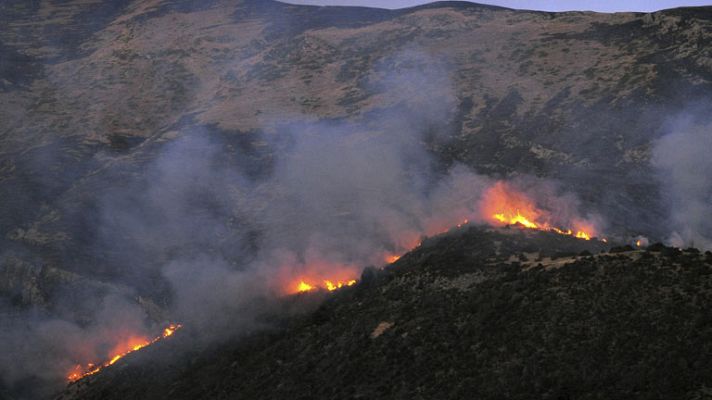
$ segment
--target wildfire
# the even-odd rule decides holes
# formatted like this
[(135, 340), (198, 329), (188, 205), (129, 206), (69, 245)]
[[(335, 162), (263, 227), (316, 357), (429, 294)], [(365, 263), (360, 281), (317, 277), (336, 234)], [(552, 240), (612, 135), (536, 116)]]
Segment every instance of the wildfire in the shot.
[(508, 215), (504, 213), (497, 213), (492, 216), (497, 220), (508, 225), (520, 224), (528, 228), (536, 229), (538, 226), (537, 224), (531, 221), (521, 214), (520, 210), (516, 210), (516, 215)]
[(109, 360), (99, 365), (91, 363), (84, 365), (78, 364), (68, 373), (67, 378), (69, 382), (74, 382), (87, 376), (95, 374), (104, 368), (114, 364), (119, 360), (131, 353), (139, 350), (168, 337), (173, 335), (179, 329), (183, 326), (179, 324), (171, 324), (164, 329), (161, 335), (152, 339), (148, 339), (144, 337), (131, 337), (126, 341), (116, 346), (112, 352), (113, 354)]
[[(590, 241), (596, 234), (595, 225), (581, 218), (554, 218), (550, 212), (540, 207), (526, 194), (517, 190), (510, 184), (500, 180), (486, 190), (479, 205), (480, 218), (495, 226), (516, 225), (526, 228), (552, 232)], [(281, 282), (286, 282), (284, 293), (292, 294), (323, 290), (333, 291), (343, 287), (355, 284), (356, 280), (348, 278), (358, 272), (358, 267), (330, 263), (317, 260), (316, 265), (302, 270), (296, 277), (289, 271)], [(375, 256), (390, 265), (399, 260), (403, 254), (419, 246), (423, 236), (446, 233), (455, 227), (462, 228), (470, 223), (469, 219), (447, 219), (435, 220), (426, 225), (423, 232), (404, 232), (398, 247), (402, 252), (390, 250)], [(559, 224), (568, 225), (572, 228), (561, 228)], [(322, 279), (322, 275), (329, 275), (331, 279)], [(341, 280), (333, 280), (335, 274)]]
[(496, 225), (519, 225), (531, 229), (536, 229), (555, 232), (559, 234), (573, 236), (580, 239), (589, 240), (594, 236), (595, 230), (592, 225), (584, 221), (574, 221), (575, 229), (564, 229), (554, 226), (550, 221), (549, 213), (536, 206), (534, 202), (523, 193), (517, 191), (504, 182), (498, 182), (485, 192), (481, 205), (481, 211), (485, 219)]
[(310, 291), (316, 289), (315, 287), (301, 280), (297, 286), (297, 292), (305, 292)]
[(639, 248), (647, 247), (649, 244), (649, 239), (643, 236), (636, 236), (638, 237), (634, 238), (635, 242), (635, 246)]
[(401, 256), (396, 254), (392, 254), (385, 257), (385, 262), (389, 264), (391, 264), (397, 261), (401, 258)]
[(335, 283), (325, 279), (324, 283), (327, 289), (327, 290), (332, 291), (347, 286), (351, 286), (355, 284), (357, 280), (351, 280), (343, 282), (339, 281), (335, 282)]
[(575, 237), (586, 240), (590, 240), (591, 238), (591, 236), (585, 232), (581, 231), (577, 231), (575, 235)]
[(311, 291), (319, 289), (319, 288), (328, 290), (329, 291), (333, 291), (339, 289), (343, 287), (350, 286), (354, 285), (357, 281), (354, 279), (341, 281), (323, 280), (321, 285), (314, 284), (312, 283), (308, 283), (306, 279), (302, 279), (296, 285), (296, 289), (293, 293), (302, 293)]

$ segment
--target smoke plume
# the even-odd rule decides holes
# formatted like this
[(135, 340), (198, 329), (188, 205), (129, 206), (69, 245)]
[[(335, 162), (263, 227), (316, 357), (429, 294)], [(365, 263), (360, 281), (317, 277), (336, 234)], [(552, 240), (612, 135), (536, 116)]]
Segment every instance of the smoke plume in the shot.
[(712, 125), (697, 122), (690, 118), (681, 118), (671, 124), (670, 132), (659, 140), (654, 148), (652, 162), (657, 171), (661, 186), (661, 191), (666, 200), (670, 210), (669, 223), (671, 229), (669, 243), (679, 247), (690, 246), (712, 249), (712, 222), (709, 217), (712, 213), (712, 182), (709, 178), (712, 173), (712, 160), (709, 156), (709, 149), (712, 149)]
[[(21, 324), (4, 324), (0, 339), (13, 349), (0, 355), (0, 374), (8, 388), (22, 387), (28, 380), (61, 382), (74, 363), (100, 362), (114, 343), (134, 334), (149, 335), (162, 320), (137, 305), (137, 299), (153, 299), (174, 320), (206, 341), (222, 339), (261, 327), (259, 316), (270, 310), (276, 299), (293, 292), (300, 279), (345, 281), (358, 278), (363, 267), (385, 265), (388, 259), (414, 248), (423, 236), (438, 234), (464, 221), (485, 222), (479, 210), (481, 194), (495, 182), (460, 164), (445, 167), (430, 150), (449, 139), (455, 105), (446, 66), (428, 55), (409, 49), (379, 62), (364, 83), (372, 96), (380, 98), (383, 108), (365, 110), (359, 118), (323, 121), (309, 114), (264, 122), (261, 132), (225, 132), (215, 128), (188, 124), (177, 130), (175, 139), (143, 146), (130, 158), (116, 159), (115, 176), (110, 174), (111, 185), (93, 194), (92, 235), (85, 250), (103, 265), (117, 266), (106, 274), (123, 285), (120, 296), (108, 295), (116, 290), (86, 296), (64, 309), (87, 308), (92, 312), (81, 321), (74, 317), (20, 316)], [(511, 182), (564, 225), (575, 220), (578, 213), (576, 198), (551, 182), (522, 176)]]

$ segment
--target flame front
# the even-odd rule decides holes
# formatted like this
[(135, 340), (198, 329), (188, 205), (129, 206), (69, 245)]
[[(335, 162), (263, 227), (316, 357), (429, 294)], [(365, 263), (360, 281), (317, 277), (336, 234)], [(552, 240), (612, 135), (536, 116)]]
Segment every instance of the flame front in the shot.
[[(524, 193), (515, 189), (510, 183), (499, 181), (492, 185), (484, 192), (479, 205), (479, 220), (483, 220), (495, 226), (516, 225), (526, 228), (552, 232), (590, 241), (595, 235), (596, 230), (593, 224), (581, 218), (553, 218), (552, 213), (537, 205), (535, 201)], [(280, 292), (288, 294), (304, 293), (319, 290), (333, 291), (356, 283), (354, 277), (360, 269), (357, 265), (348, 265), (319, 259), (302, 264), (302, 269), (287, 265), (281, 279)], [(470, 219), (458, 219), (457, 215), (451, 215), (447, 218), (429, 220), (420, 231), (406, 231), (398, 234), (403, 239), (398, 241), (396, 252), (392, 249), (374, 254), (374, 259), (381, 260), (387, 264), (391, 264), (399, 260), (401, 256), (419, 246), (421, 237), (446, 233), (455, 227), (462, 228), (470, 223)], [(559, 223), (570, 226), (572, 228), (560, 228)], [(458, 217), (470, 216), (466, 214)]]
[(531, 221), (521, 214), (520, 210), (516, 210), (516, 215), (508, 215), (504, 213), (497, 213), (493, 215), (494, 219), (500, 222), (504, 223), (508, 225), (513, 225), (520, 224), (528, 228), (536, 229), (538, 226), (537, 224)]
[[(485, 191), (479, 204), (480, 221), (484, 220), (495, 226), (518, 225), (525, 228), (542, 230), (575, 237), (580, 239), (589, 240), (595, 235), (594, 225), (582, 219), (561, 220), (574, 229), (560, 228), (551, 221), (560, 221), (551, 217), (551, 213), (539, 207), (525, 194), (516, 190), (508, 183), (499, 181)], [(282, 294), (304, 293), (319, 290), (333, 291), (356, 284), (354, 277), (360, 269), (355, 265), (350, 265), (318, 259), (299, 263), (285, 263), (276, 281), (279, 286), (278, 290)], [(449, 232), (453, 227), (461, 228), (469, 223), (468, 219), (454, 219), (451, 214), (450, 218), (432, 220), (424, 229), (397, 233), (401, 239), (387, 251), (378, 252), (373, 255), (373, 260), (382, 260), (389, 264), (398, 261), (402, 254), (421, 245), (422, 238), (430, 235)], [(133, 337), (115, 347), (107, 361), (100, 364), (76, 364), (66, 377), (71, 383), (100, 371), (104, 368), (114, 364), (127, 355), (172, 335), (183, 326), (179, 324), (171, 324), (156, 338)], [(642, 243), (639, 239), (635, 244), (640, 247)], [(305, 268), (295, 268), (294, 265), (300, 265)], [(329, 275), (328, 280), (323, 275)]]
[(108, 361), (98, 365), (91, 363), (84, 365), (78, 364), (74, 366), (67, 376), (68, 381), (73, 382), (81, 379), (87, 376), (95, 374), (104, 368), (114, 364), (119, 360), (131, 353), (139, 350), (174, 334), (179, 329), (183, 326), (179, 324), (171, 324), (164, 329), (161, 335), (151, 340), (143, 337), (134, 336), (123, 342), (116, 345), (111, 353), (112, 355)]
[(305, 278), (306, 279), (300, 279), (296, 286), (296, 290), (292, 291), (295, 293), (301, 293), (308, 292), (319, 289), (325, 289), (329, 291), (333, 291), (341, 288), (354, 285), (357, 281), (354, 279), (339, 281), (341, 280), (322, 280), (321, 284), (309, 283), (313, 281)]
[(343, 282), (339, 281), (335, 282), (332, 282), (328, 280), (324, 280), (324, 284), (328, 291), (334, 291), (334, 290), (347, 286), (351, 286), (355, 284), (357, 280), (350, 280)]
[(519, 225), (526, 228), (551, 231), (559, 234), (573, 236), (580, 239), (589, 240), (595, 235), (595, 230), (592, 224), (582, 220), (575, 220), (571, 222), (575, 229), (568, 229), (559, 228), (552, 224), (550, 214), (537, 206), (532, 200), (523, 193), (516, 190), (506, 183), (501, 181), (491, 186), (484, 194), (480, 206), (482, 217), (494, 225)]

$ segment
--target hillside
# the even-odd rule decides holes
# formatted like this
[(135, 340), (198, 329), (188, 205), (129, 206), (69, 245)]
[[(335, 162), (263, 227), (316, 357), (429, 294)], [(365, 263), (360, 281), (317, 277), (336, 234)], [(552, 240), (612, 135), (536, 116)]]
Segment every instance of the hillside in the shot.
[(708, 398), (712, 365), (707, 354), (712, 338), (712, 323), (706, 312), (712, 304), (712, 254), (654, 246), (646, 250), (619, 249), (599, 253), (600, 244), (511, 228), (498, 231), (469, 227), (429, 241), (384, 271), (367, 271), (358, 286), (337, 292), (315, 311), (272, 330), (222, 344), (177, 361), (175, 351), (189, 339), (168, 344), (174, 348), (156, 348), (69, 387), (61, 399), (165, 398), (180, 399), (209, 398), (219, 399), (370, 398), (397, 399), (474, 398)]
[[(368, 265), (378, 269), (449, 228), (471, 224), (508, 225), (502, 211), (484, 213), (481, 202), (488, 190), (504, 187), (511, 220), (524, 204), (538, 229), (632, 244), (637, 240), (675, 242), (702, 248), (712, 247), (709, 199), (709, 121), (712, 87), (712, 7), (682, 8), (651, 13), (533, 12), (462, 2), (442, 2), (401, 10), (290, 5), (271, 0), (5, 0), (0, 5), (0, 339), (10, 350), (0, 353), (0, 395), (16, 399), (44, 398), (67, 385), (67, 371), (110, 359), (126, 337), (150, 338), (170, 323), (183, 322), (203, 346), (254, 333), (257, 327), (278, 327), (276, 337), (257, 338), (258, 345), (234, 351), (292, 351), (304, 347), (320, 324), (284, 317), (282, 299), (303, 282), (307, 287), (354, 281)], [(510, 280), (536, 275), (532, 296), (568, 276), (588, 279), (590, 263), (615, 270), (615, 259), (576, 260), (582, 272), (566, 276), (569, 267), (543, 272), (522, 272), (513, 266), (483, 266), (486, 251), (475, 237), (452, 244), (452, 255), (474, 247), (437, 268), (459, 271), (459, 262), (498, 272), (488, 278), (493, 292)], [(401, 330), (404, 307), (439, 307), (441, 299), (425, 297), (394, 306), (363, 283), (329, 299), (321, 312), (358, 313), (350, 296), (364, 296), (395, 313), (362, 321), (347, 319), (329, 328), (371, 333), (375, 323), (394, 322), (382, 338)], [(182, 385), (225, 365), (199, 347), (192, 356), (201, 366), (179, 367), (164, 382), (193, 394)], [(670, 272), (675, 261), (638, 251), (619, 262), (634, 271), (649, 264)], [(453, 315), (428, 315), (439, 325), (479, 300), (467, 290), (451, 291)], [(420, 249), (399, 261), (382, 278), (421, 273)], [(537, 322), (555, 330), (555, 320), (529, 321), (524, 308), (511, 310), (528, 333)], [(610, 298), (658, 308), (649, 298), (623, 300), (619, 282), (611, 282)], [(522, 360), (485, 358), (480, 365), (506, 370)], [(358, 347), (347, 340), (334, 349), (357, 360)], [(641, 290), (654, 290), (659, 277), (641, 273)], [(234, 373), (260, 383), (255, 371), (236, 366)], [(229, 393), (258, 389), (214, 382)], [(299, 383), (288, 380), (272, 394), (278, 398)], [(379, 288), (414, 295), (389, 280)], [(518, 241), (503, 259), (529, 250)], [(305, 380), (301, 364), (284, 373)], [(571, 319), (588, 300), (564, 310)], [(265, 365), (258, 352), (244, 365)], [(682, 385), (698, 391), (700, 381), (690, 378)], [(589, 379), (580, 370), (562, 380)], [(359, 361), (382, 372), (373, 358)], [(361, 386), (367, 397), (382, 389)], [(566, 357), (578, 356), (582, 350), (574, 346)], [(703, 255), (692, 268), (705, 269)], [(220, 396), (198, 385), (206, 396)]]
[[(98, 273), (111, 273), (117, 261), (97, 258), (89, 248), (101, 195), (109, 193), (109, 187), (141, 174), (144, 164), (155, 158), (164, 144), (195, 130), (224, 140), (227, 154), (247, 154), (254, 170), (268, 169), (273, 150), (260, 135), (275, 135), (274, 121), (361, 119), (392, 109), (432, 107), (429, 96), (445, 103), (447, 116), (428, 129), (446, 131), (449, 139), (431, 149), (447, 164), (458, 160), (486, 174), (532, 173), (557, 179), (574, 188), (590, 210), (604, 211), (616, 229), (664, 235), (657, 221), (665, 215), (649, 165), (651, 141), (665, 133), (666, 119), (693, 107), (709, 93), (712, 67), (708, 44), (712, 14), (709, 9), (683, 9), (644, 14), (551, 13), (517, 11), (450, 1), (401, 11), (293, 6), (270, 1), (116, 1), (111, 9), (93, 1), (43, 2), (4, 2), (0, 13), (3, 85), (0, 89), (0, 156), (0, 189), (5, 202), (0, 215), (3, 247), (24, 247), (68, 268), (90, 262), (101, 266)], [(401, 85), (390, 85), (391, 74), (412, 74), (414, 69), (435, 76), (415, 77)], [(617, 187), (601, 197), (598, 187)]]

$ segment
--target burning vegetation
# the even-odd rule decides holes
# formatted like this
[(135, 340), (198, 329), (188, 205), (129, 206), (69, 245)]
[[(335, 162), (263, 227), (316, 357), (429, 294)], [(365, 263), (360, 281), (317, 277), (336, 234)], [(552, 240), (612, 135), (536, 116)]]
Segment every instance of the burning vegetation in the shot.
[(90, 363), (85, 365), (79, 364), (75, 365), (73, 369), (67, 374), (67, 381), (74, 382), (90, 375), (96, 374), (104, 368), (114, 364), (125, 356), (173, 335), (178, 330), (183, 326), (179, 324), (171, 324), (164, 329), (160, 336), (151, 339), (140, 336), (133, 336), (115, 346), (111, 353), (111, 357), (107, 361), (98, 364)]
[[(496, 226), (516, 225), (525, 229), (533, 229), (552, 232), (585, 240), (590, 240), (597, 235), (594, 224), (584, 219), (559, 212), (553, 212), (542, 206), (531, 196), (517, 189), (510, 183), (499, 181), (490, 186), (483, 192), (474, 214), (454, 216), (436, 219), (420, 232), (414, 231), (402, 232), (400, 251), (383, 251), (381, 256), (375, 256), (388, 264), (398, 261), (404, 253), (418, 247), (421, 243), (419, 237), (446, 233), (449, 229), (442, 228), (447, 226), (460, 228), (470, 223), (470, 218)], [(359, 268), (355, 265), (343, 265), (317, 258), (295, 270), (291, 263), (285, 266), (284, 275), (275, 281), (281, 282), (279, 291), (283, 294), (296, 294), (322, 290), (330, 292), (356, 284)], [(151, 339), (140, 336), (132, 336), (115, 346), (103, 363), (77, 364), (67, 375), (68, 381), (73, 382), (94, 374), (111, 365), (127, 355), (168, 337), (182, 326), (178, 324), (172, 324), (163, 331), (161, 335)]]
[(483, 219), (494, 226), (517, 225), (527, 228), (554, 232), (559, 234), (573, 236), (580, 239), (589, 240), (597, 235), (594, 224), (578, 217), (570, 221), (556, 221), (557, 223), (568, 222), (572, 227), (562, 227), (557, 225), (552, 213), (537, 206), (535, 202), (525, 194), (517, 190), (507, 183), (500, 181), (486, 190), (482, 198), (480, 209)]
[[(494, 226), (516, 225), (523, 228), (541, 230), (569, 236), (584, 240), (590, 240), (598, 235), (595, 224), (579, 217), (573, 217), (565, 218), (538, 205), (536, 201), (525, 193), (515, 188), (512, 184), (499, 180), (484, 191), (478, 208), (479, 220)], [(337, 280), (331, 280), (320, 278), (309, 278), (301, 275), (289, 281), (287, 293), (292, 294), (323, 290), (333, 291), (337, 289), (355, 284), (357, 280), (352, 278)], [(446, 233), (450, 230), (442, 228), (448, 224), (443, 220), (438, 220), (430, 226), (424, 234), (428, 236)], [(332, 271), (340, 271), (341, 277), (346, 273), (351, 276), (356, 276), (357, 272), (355, 267), (339, 266), (329, 266), (319, 270), (325, 273)], [(387, 264), (391, 264), (399, 260), (402, 255), (392, 252), (384, 254), (383, 259)], [(461, 223), (448, 226), (460, 228), (470, 223), (470, 219), (461, 219)], [(420, 245), (420, 241), (416, 241), (402, 253), (412, 250)], [(407, 236), (416, 237), (409, 232)], [(606, 243), (606, 238), (600, 240)]]
[(307, 292), (320, 289), (325, 289), (329, 291), (333, 291), (347, 286), (351, 286), (355, 284), (357, 280), (353, 279), (344, 281), (338, 281), (324, 280), (318, 284), (311, 281), (307, 279), (300, 279), (296, 287), (292, 292), (296, 293), (300, 293)]

